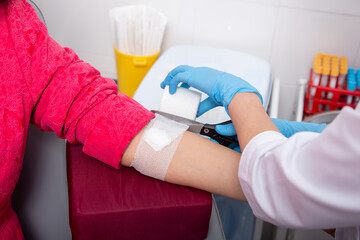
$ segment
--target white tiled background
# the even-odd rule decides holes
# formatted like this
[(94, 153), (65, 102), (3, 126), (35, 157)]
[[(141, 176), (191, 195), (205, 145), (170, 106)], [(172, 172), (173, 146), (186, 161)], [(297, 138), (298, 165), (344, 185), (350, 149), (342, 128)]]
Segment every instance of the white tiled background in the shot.
[(354, 0), (184, 0), (107, 0), (103, 1), (87, 0), (35, 0), (45, 17), (49, 29), (50, 35), (62, 45), (73, 48), (83, 60), (87, 61), (100, 70), (103, 75), (107, 77), (116, 78), (115, 62), (112, 47), (108, 16), (109, 9), (119, 6), (138, 4), (145, 4), (153, 7), (164, 13), (169, 18), (162, 49), (163, 51), (173, 45), (184, 44), (191, 44), (212, 46), (237, 50), (261, 57), (269, 61), (272, 67), (273, 77), (279, 77), (281, 81), (281, 88), (279, 117), (293, 120), (297, 97), (297, 82), (299, 78), (307, 78), (314, 57), (317, 52), (329, 53), (348, 57), (349, 67), (360, 68), (360, 0)]

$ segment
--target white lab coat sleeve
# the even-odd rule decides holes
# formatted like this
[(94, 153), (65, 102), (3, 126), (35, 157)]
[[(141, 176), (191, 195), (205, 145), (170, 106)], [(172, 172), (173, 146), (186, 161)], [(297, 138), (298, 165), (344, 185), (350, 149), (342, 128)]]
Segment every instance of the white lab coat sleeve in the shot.
[(245, 195), (255, 215), (259, 218), (279, 226), (283, 226), (292, 228), (321, 229), (360, 226), (360, 106), (356, 110), (346, 107), (342, 111), (338, 116), (322, 133), (300, 132), (287, 139), (279, 133), (274, 131), (268, 131), (257, 135), (250, 141), (244, 150), (240, 162), (238, 176)]

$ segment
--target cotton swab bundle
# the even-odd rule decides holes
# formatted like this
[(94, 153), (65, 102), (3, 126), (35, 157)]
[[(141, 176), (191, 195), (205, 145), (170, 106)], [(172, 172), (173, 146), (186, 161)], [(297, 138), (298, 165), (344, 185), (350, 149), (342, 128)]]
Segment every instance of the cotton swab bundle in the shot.
[(128, 6), (111, 9), (109, 13), (110, 17), (110, 21), (114, 44), (120, 52), (130, 55), (137, 56), (147, 56), (152, 55), (160, 51), (162, 41), (167, 21), (167, 17), (160, 12), (150, 7), (143, 5), (137, 5), (135, 6)]

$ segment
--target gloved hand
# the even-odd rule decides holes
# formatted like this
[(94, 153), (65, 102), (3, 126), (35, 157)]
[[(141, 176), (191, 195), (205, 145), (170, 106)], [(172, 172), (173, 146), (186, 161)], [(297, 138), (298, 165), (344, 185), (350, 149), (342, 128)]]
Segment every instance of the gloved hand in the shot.
[(200, 104), (197, 116), (199, 116), (211, 109), (218, 106), (224, 106), (226, 110), (234, 95), (238, 92), (253, 92), (257, 94), (262, 102), (262, 97), (256, 89), (247, 82), (239, 77), (213, 69), (205, 67), (193, 67), (185, 65), (181, 65), (172, 70), (161, 84), (162, 89), (167, 85), (169, 85), (169, 90), (170, 94), (174, 94), (179, 83), (182, 82), (182, 87), (193, 87), (207, 94), (209, 97), (200, 103)]
[[(291, 121), (280, 119), (275, 119), (273, 118), (271, 119), (276, 126), (283, 135), (288, 138), (289, 137), (298, 132), (307, 131), (320, 133), (321, 132), (326, 128), (326, 124), (319, 124), (313, 123), (299, 122)], [(217, 125), (215, 129), (219, 134), (226, 136), (235, 136), (236, 132), (234, 127), (232, 123), (231, 124), (223, 125)], [(241, 152), (240, 148), (235, 148), (233, 145), (231, 148), (234, 150)]]
[(326, 124), (325, 123), (321, 124), (302, 122), (290, 121), (281, 119), (277, 119), (273, 118), (271, 119), (276, 126), (283, 135), (288, 138), (295, 134), (295, 133), (305, 131), (316, 132), (320, 133), (321, 132), (326, 128)]

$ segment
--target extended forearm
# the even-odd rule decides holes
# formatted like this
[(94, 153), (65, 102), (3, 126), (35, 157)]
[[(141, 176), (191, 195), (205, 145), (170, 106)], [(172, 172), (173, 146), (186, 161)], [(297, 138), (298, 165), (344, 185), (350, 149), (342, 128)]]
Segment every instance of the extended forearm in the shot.
[(241, 200), (245, 200), (237, 175), (239, 162), (241, 155), (236, 152), (190, 132), (186, 132), (177, 150), (167, 173), (165, 180), (170, 182), (197, 188), (225, 196)]
[[(237, 172), (239, 161), (241, 155), (236, 152), (195, 134), (186, 131), (173, 157), (165, 178), (165, 181), (177, 184), (196, 188), (237, 199), (246, 201), (237, 176)], [(129, 166), (134, 158), (135, 152), (143, 131), (141, 131), (132, 141), (125, 152), (121, 163), (125, 166)]]

